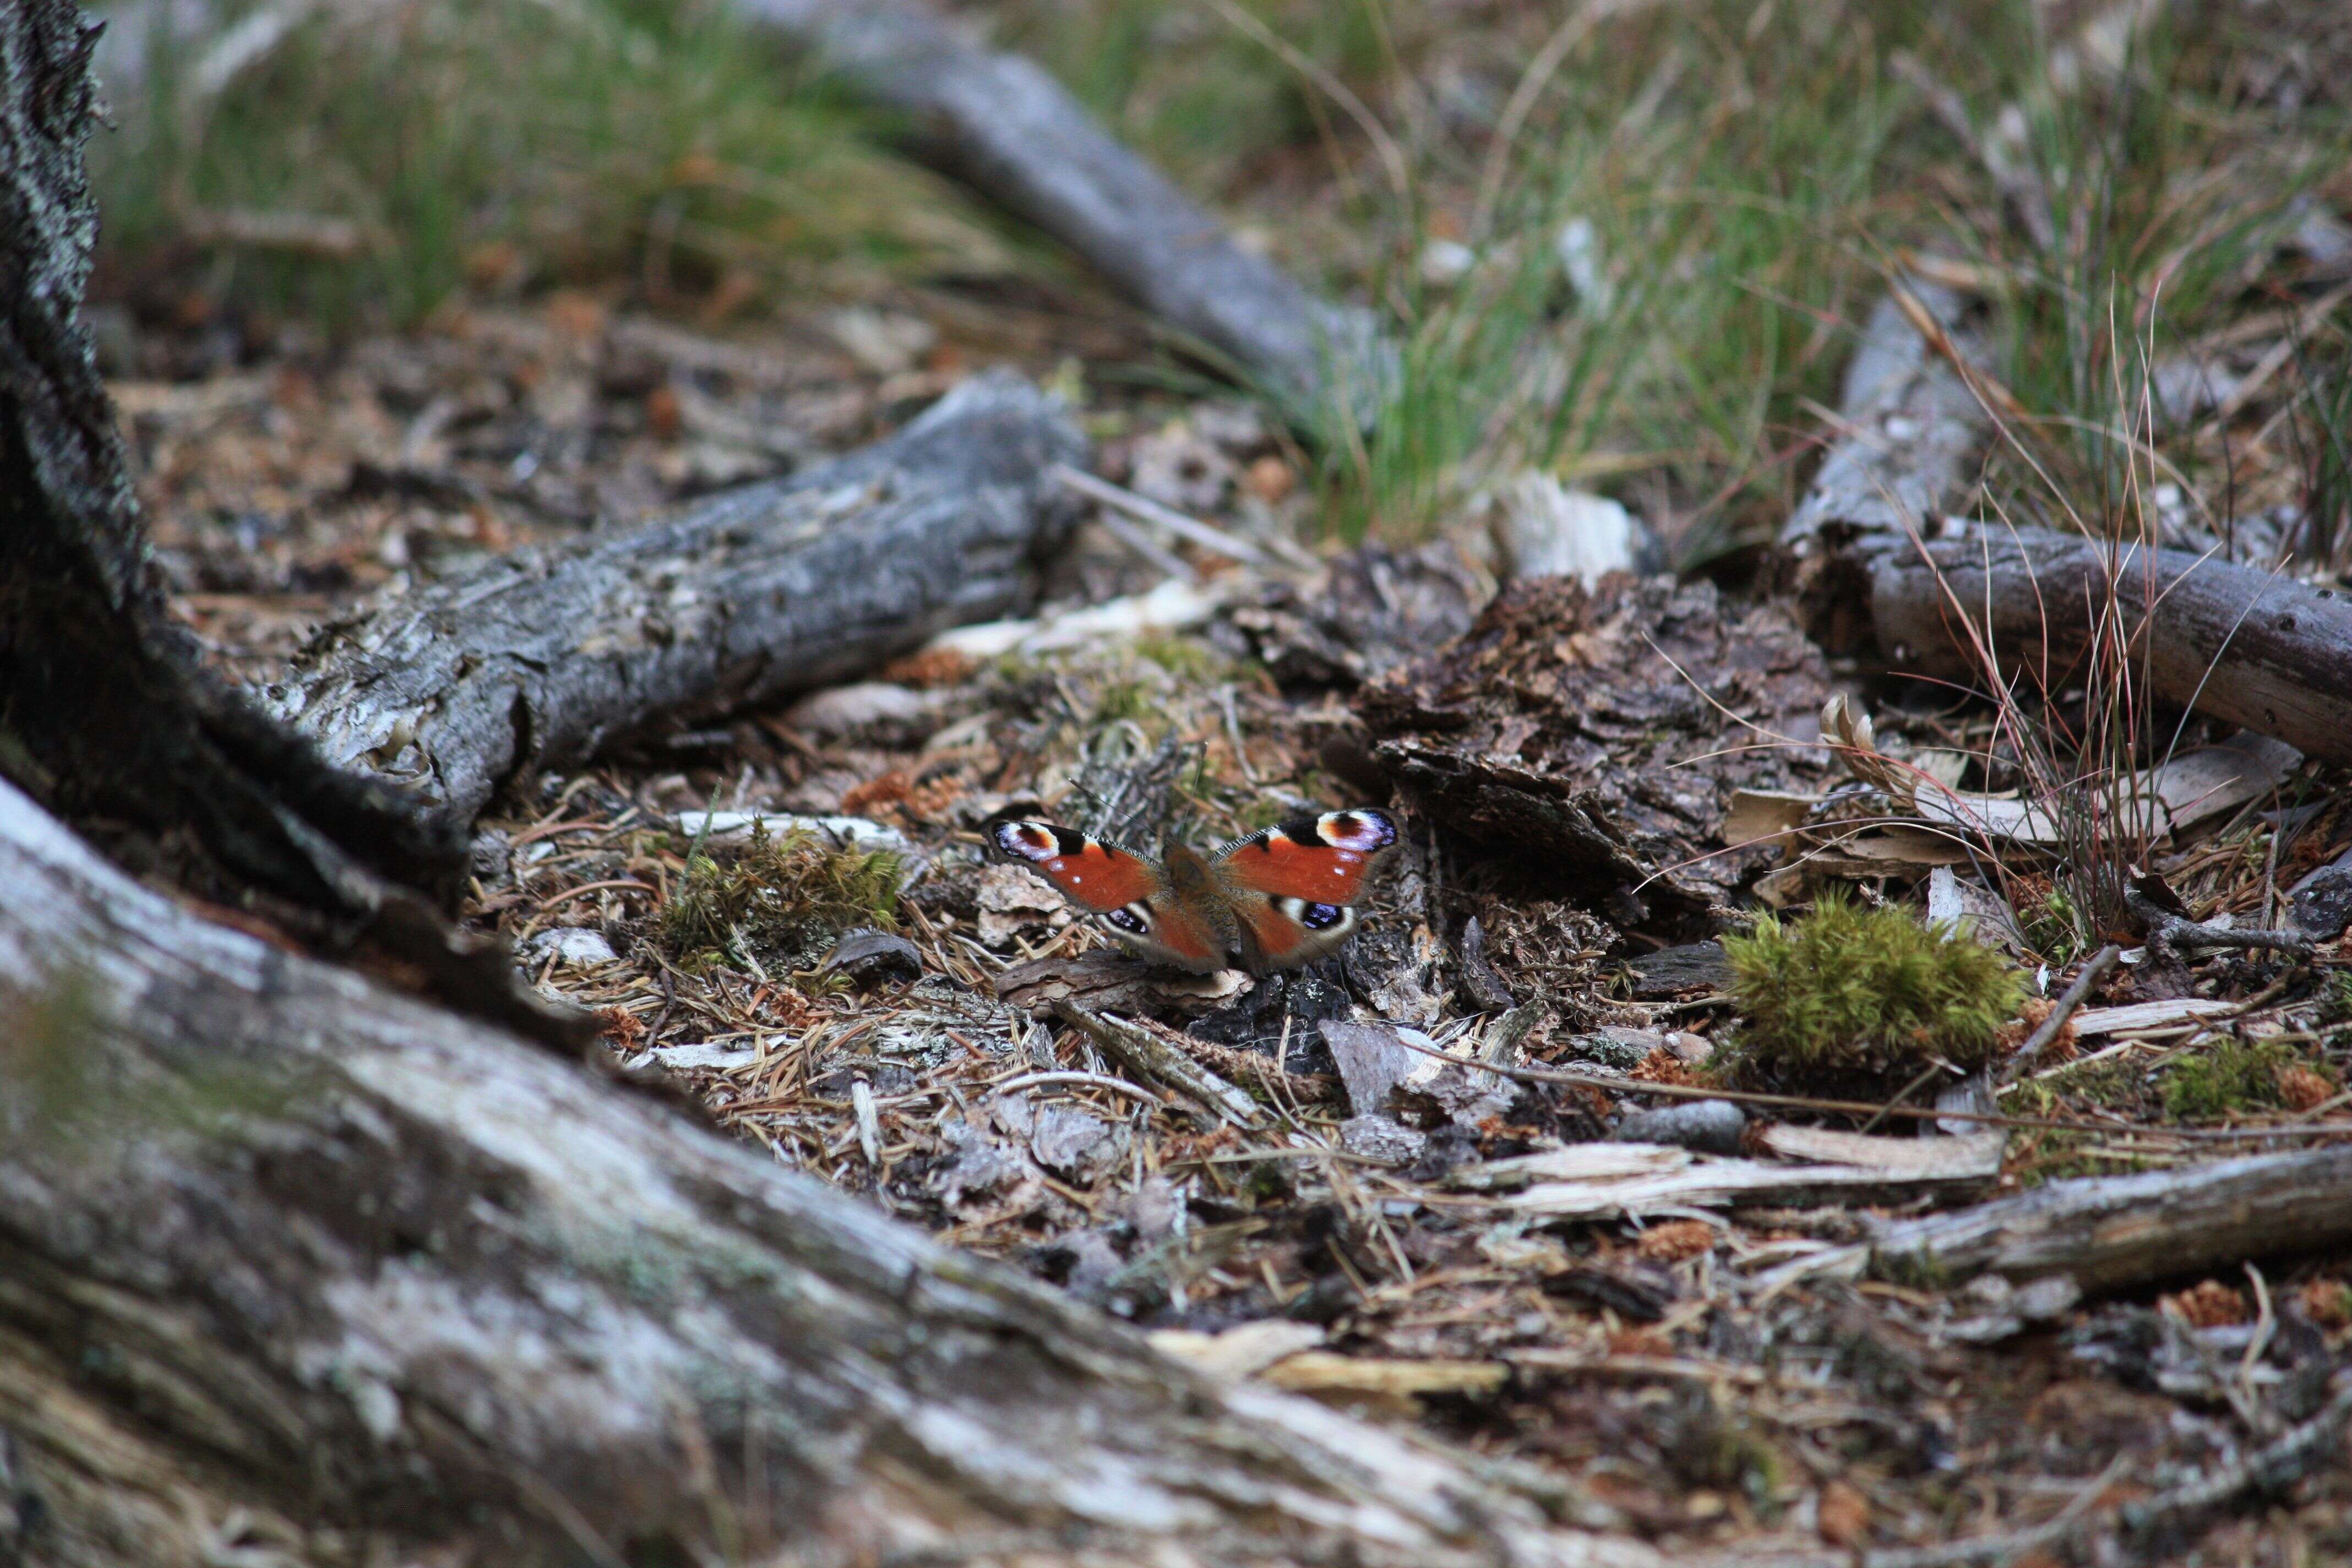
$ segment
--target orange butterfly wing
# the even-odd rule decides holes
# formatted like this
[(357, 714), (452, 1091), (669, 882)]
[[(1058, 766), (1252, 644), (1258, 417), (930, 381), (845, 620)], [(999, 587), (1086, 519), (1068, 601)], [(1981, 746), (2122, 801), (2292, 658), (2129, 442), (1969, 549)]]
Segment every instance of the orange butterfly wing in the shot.
[(1143, 957), (1200, 973), (1226, 967), (1226, 945), (1213, 923), (1172, 897), (1163, 869), (1156, 863), (1066, 826), (1036, 821), (1011, 820), (992, 824), (987, 834), (996, 849), (1031, 868), (1071, 900), (1100, 917), (1116, 940)]
[(1216, 865), (1221, 879), (1234, 893), (1254, 972), (1303, 964), (1340, 946), (1357, 927), (1356, 904), (1377, 862), (1398, 840), (1398, 826), (1388, 813), (1369, 807), (1295, 818), (1235, 842), (1219, 854)]

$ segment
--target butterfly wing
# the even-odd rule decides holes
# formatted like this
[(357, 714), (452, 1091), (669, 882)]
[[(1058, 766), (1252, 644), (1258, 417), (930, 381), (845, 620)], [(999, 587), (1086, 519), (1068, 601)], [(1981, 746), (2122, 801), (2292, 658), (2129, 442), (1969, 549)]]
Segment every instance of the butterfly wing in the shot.
[(1370, 807), (1297, 817), (1237, 841), (1219, 853), (1216, 865), (1221, 879), (1233, 894), (1253, 969), (1260, 972), (1299, 965), (1339, 948), (1358, 926), (1355, 906), (1379, 860), (1398, 840), (1398, 826), (1390, 814)]
[(1226, 946), (1210, 922), (1172, 898), (1162, 868), (1153, 861), (1063, 826), (1035, 821), (1012, 820), (997, 823), (989, 829), (990, 842), (1002, 853), (1029, 867), (1076, 904), (1097, 915), (1119, 942), (1141, 957), (1200, 973), (1226, 967)]

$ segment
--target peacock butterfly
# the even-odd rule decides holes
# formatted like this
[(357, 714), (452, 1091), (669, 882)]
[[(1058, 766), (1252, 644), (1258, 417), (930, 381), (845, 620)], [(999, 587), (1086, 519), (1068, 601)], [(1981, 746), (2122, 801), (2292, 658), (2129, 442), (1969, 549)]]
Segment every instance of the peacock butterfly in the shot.
[(1358, 926), (1356, 909), (1372, 868), (1400, 836), (1394, 817), (1379, 809), (1361, 807), (1296, 817), (1240, 838), (1206, 856), (1171, 839), (1157, 861), (1062, 826), (1034, 820), (999, 820), (986, 830), (992, 847), (1043, 876), (1073, 902), (1099, 916), (1114, 939), (1142, 958), (1202, 973), (1227, 967), (1236, 960), (1255, 975), (1296, 966), (1338, 949)]

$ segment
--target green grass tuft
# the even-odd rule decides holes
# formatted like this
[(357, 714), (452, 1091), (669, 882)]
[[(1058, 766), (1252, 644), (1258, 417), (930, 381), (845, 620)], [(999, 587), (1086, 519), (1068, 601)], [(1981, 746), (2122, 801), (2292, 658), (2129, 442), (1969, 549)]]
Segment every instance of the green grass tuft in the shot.
[(902, 857), (891, 851), (862, 852), (834, 847), (808, 831), (796, 829), (775, 837), (756, 822), (748, 843), (735, 852), (691, 853), (683, 879), (662, 912), (660, 933), (664, 945), (676, 956), (737, 952), (747, 945), (758, 955), (798, 965), (811, 962), (845, 931), (860, 926), (895, 926), (898, 898), (905, 869)]
[(92, 142), (107, 261), (127, 274), (184, 251), (203, 219), (226, 214), (298, 215), (358, 226), (360, 252), (338, 257), (225, 245), (212, 250), (205, 290), (342, 327), (412, 324), (467, 284), (486, 292), (625, 280), (690, 298), (738, 271), (782, 291), (858, 294), (906, 278), (1003, 273), (1013, 262), (1003, 226), (946, 182), (882, 151), (876, 135), (887, 126), (714, 6), (646, 0), (425, 2), (394, 7), (326, 7), (214, 98), (195, 90), (189, 51), (157, 50), (152, 89), (127, 100), (120, 131)]
[(1952, 940), (1898, 909), (1864, 910), (1841, 899), (1825, 899), (1811, 914), (1786, 923), (1768, 914), (1747, 934), (1725, 939), (1734, 974), (1734, 996), (1743, 1020), (1727, 1068), (1735, 1078), (1759, 1082), (1832, 1084), (1884, 1079), (1897, 1087), (1938, 1058), (1969, 1071), (1990, 1064), (2000, 1054), (2000, 1034), (2023, 998), (2020, 977), (1999, 954), (1969, 940)]

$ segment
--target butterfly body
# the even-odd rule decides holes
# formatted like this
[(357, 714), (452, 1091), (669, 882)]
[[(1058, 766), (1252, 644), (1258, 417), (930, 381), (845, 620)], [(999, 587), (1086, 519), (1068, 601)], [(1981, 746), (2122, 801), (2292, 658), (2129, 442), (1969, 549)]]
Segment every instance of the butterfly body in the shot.
[(1356, 909), (1372, 869), (1399, 837), (1394, 818), (1379, 809), (1360, 808), (1298, 817), (1241, 838), (1206, 857), (1181, 842), (1169, 842), (1158, 861), (1055, 824), (1023, 820), (998, 821), (987, 830), (993, 848), (1039, 873), (1075, 903), (1099, 916), (1114, 938), (1140, 957), (1199, 973), (1227, 967), (1236, 961), (1257, 975), (1306, 963), (1337, 949), (1357, 927)]

